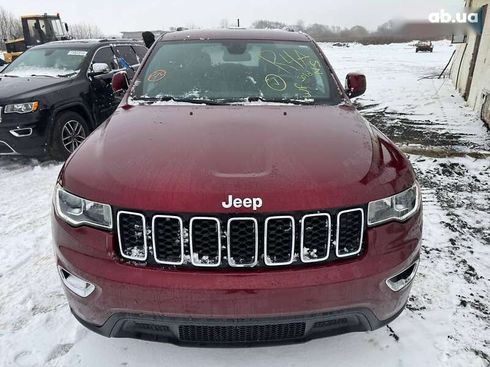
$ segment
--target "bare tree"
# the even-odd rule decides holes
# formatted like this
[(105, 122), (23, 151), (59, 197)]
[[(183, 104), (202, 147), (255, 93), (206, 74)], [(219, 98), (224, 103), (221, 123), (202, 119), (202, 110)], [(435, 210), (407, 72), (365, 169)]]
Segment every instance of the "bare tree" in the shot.
[(377, 27), (377, 29), (376, 34), (382, 36), (390, 35), (396, 27), (396, 25), (395, 20), (389, 20), (389, 21)]
[(4, 39), (8, 39), (7, 40), (20, 37), (22, 36), (22, 30), (21, 23), (20, 19), (17, 19), (13, 14), (2, 7), (0, 7), (0, 49), (5, 49), (5, 44)]
[(284, 23), (276, 21), (264, 20), (256, 20), (252, 25), (253, 28), (258, 29), (281, 29), (286, 28), (287, 25)]
[(305, 30), (305, 22), (301, 19), (299, 19), (296, 23), (296, 24), (294, 28), (297, 32), (298, 31), (304, 32)]
[(95, 39), (104, 37), (103, 33), (97, 25), (84, 23), (79, 23), (70, 25), (70, 34), (76, 39)]
[(318, 23), (308, 25), (305, 29), (305, 31), (310, 35), (317, 40), (321, 40), (322, 41), (326, 40), (331, 41), (332, 39), (336, 34), (336, 33), (332, 28), (327, 25), (320, 24)]
[(369, 36), (369, 31), (365, 28), (361, 26), (354, 26), (349, 30), (349, 34), (351, 38), (359, 40), (365, 38)]

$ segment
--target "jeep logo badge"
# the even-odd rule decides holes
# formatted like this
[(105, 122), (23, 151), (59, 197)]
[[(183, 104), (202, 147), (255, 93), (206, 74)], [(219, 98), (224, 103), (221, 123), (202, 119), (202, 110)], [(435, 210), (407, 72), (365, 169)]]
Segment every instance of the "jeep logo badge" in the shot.
[(243, 198), (245, 199), (237, 198), (233, 198), (232, 194), (228, 196), (227, 202), (222, 202), (222, 207), (226, 209), (228, 209), (232, 207), (237, 208), (242, 208), (240, 207), (248, 208), (252, 208), (254, 211), (261, 207), (262, 207), (262, 199), (260, 198)]

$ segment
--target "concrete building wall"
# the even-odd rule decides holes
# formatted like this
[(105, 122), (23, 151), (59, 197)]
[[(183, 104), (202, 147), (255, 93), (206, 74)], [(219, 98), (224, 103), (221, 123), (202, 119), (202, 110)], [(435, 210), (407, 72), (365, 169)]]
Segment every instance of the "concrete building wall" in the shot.
[(474, 52), (475, 40), (476, 36), (473, 34), (469, 34), (466, 43), (460, 44), (457, 48), (455, 56), (451, 68), (451, 78), (460, 94), (464, 95), (467, 86), (470, 67), (471, 60), (471, 56)]
[(472, 1), (466, 1), (466, 5), (472, 7), (473, 9), (488, 5), (486, 14), (484, 27), (479, 46), (469, 93), (466, 95), (467, 86), (470, 81), (469, 75), (472, 61), (474, 57), (477, 35), (474, 33), (469, 33), (465, 43), (458, 46), (453, 63), (451, 67), (451, 78), (460, 94), (467, 100), (468, 105), (474, 109), (478, 114), (490, 116), (490, 0), (474, 0)]
[[(490, 99), (490, 5), (487, 9), (486, 19), (481, 39), (477, 61), (476, 60), (474, 75), (470, 92), (468, 98), (468, 103), (479, 112), (486, 96)], [(485, 2), (489, 4), (490, 0)]]

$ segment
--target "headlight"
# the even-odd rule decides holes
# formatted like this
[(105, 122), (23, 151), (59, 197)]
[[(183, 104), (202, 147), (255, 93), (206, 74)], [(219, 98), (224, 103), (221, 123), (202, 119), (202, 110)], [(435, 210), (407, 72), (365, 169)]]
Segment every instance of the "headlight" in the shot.
[(112, 229), (112, 211), (110, 206), (81, 198), (66, 191), (58, 185), (55, 190), (55, 206), (57, 215), (68, 223), (74, 226), (86, 225), (108, 229)]
[(12, 104), (6, 105), (4, 109), (4, 113), (18, 113), (22, 114), (27, 113), (34, 112), (39, 108), (39, 104), (38, 100), (33, 102), (24, 103)]
[(372, 226), (393, 220), (400, 221), (404, 221), (413, 215), (418, 209), (420, 201), (420, 197), (418, 184), (416, 183), (410, 188), (402, 192), (392, 196), (382, 199), (370, 202), (368, 206), (368, 225)]

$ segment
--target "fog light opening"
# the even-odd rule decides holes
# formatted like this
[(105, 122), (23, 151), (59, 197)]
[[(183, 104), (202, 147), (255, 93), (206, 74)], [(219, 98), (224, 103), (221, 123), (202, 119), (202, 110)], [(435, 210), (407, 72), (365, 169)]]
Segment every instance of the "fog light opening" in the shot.
[(31, 135), (32, 135), (33, 129), (31, 128), (20, 128), (16, 129), (10, 130), (10, 132), (13, 136), (18, 137), (27, 137)]
[(386, 283), (389, 288), (394, 291), (397, 292), (403, 289), (411, 283), (417, 271), (419, 263), (419, 260), (417, 260), (408, 267), (401, 272), (392, 277), (387, 279)]
[(87, 281), (72, 274), (63, 268), (58, 266), (60, 276), (63, 283), (68, 289), (77, 295), (84, 298), (89, 296), (95, 289), (95, 286)]

